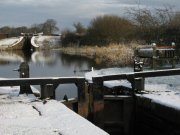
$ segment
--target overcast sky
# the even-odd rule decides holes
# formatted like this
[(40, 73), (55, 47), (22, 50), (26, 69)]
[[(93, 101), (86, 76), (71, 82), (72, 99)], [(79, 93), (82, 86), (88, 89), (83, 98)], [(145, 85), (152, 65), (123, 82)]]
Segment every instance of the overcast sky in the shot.
[[(135, 0), (0, 0), (0, 27), (8, 26), (13, 27), (18, 27), (23, 26), (30, 27), (32, 24), (37, 23), (42, 23), (46, 21), (48, 19), (53, 19), (57, 21), (57, 25), (59, 28), (61, 30), (67, 27), (72, 29), (73, 27), (73, 23), (81, 22), (85, 27), (89, 25), (90, 20), (91, 20), (97, 16), (107, 14), (113, 14), (121, 16), (123, 16), (125, 11), (124, 9), (130, 7), (137, 6)], [(177, 10), (180, 10), (180, 0), (140, 0), (141, 7), (142, 6), (147, 6), (147, 4), (149, 8), (156, 7), (160, 8), (164, 5), (168, 4), (176, 6)]]

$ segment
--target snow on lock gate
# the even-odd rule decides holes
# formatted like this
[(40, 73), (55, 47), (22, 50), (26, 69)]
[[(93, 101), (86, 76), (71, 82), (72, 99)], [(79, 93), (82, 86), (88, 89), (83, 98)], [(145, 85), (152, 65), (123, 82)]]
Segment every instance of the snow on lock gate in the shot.
[[(41, 85), (41, 98), (44, 99), (49, 97), (55, 99), (55, 90), (59, 84), (71, 83), (75, 83), (78, 88), (78, 99), (72, 100), (66, 99), (66, 101), (61, 101), (66, 105), (80, 115), (92, 122), (99, 127), (111, 134), (142, 134), (147, 133), (151, 134), (155, 134), (174, 133), (172, 134), (180, 133), (179, 129), (177, 128), (180, 124), (178, 120), (180, 117), (180, 111), (176, 110), (152, 101), (151, 99), (140, 97), (137, 93), (145, 90), (139, 87), (139, 81), (135, 78), (144, 78), (161, 76), (180, 75), (180, 69), (172, 69), (170, 70), (166, 70), (142, 72), (137, 72), (125, 74), (121, 74), (101, 76), (93, 77), (93, 81), (91, 83), (87, 83), (84, 77), (60, 77), (38, 78), (27, 78), (0, 80), (0, 86), (20, 86), (37, 85)], [(108, 93), (103, 84), (104, 81), (119, 80), (124, 79), (129, 81), (132, 87), (126, 89), (128, 92), (128, 94), (118, 95), (113, 95), (110, 93)], [(169, 113), (174, 117), (167, 117)], [(160, 127), (156, 126), (159, 121)], [(125, 89), (125, 87), (121, 87), (121, 89)], [(148, 123), (147, 120), (152, 120)], [(26, 90), (24, 93), (28, 94)], [(140, 85), (143, 85), (142, 81)]]
[(152, 67), (153, 69), (157, 70), (157, 65), (158, 61), (167, 60), (171, 60), (172, 62), (172, 68), (175, 68), (175, 66), (177, 58), (177, 48), (174, 42), (173, 44), (172, 42), (172, 46), (158, 46), (154, 43), (151, 45), (139, 45), (134, 47), (134, 59), (138, 61), (138, 59), (145, 58), (149, 58), (151, 59)]

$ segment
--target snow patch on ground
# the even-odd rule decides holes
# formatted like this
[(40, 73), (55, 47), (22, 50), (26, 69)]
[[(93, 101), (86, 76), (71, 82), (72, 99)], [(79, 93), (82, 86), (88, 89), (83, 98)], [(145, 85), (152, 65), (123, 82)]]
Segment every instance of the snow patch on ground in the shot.
[(10, 46), (14, 46), (18, 44), (20, 42), (21, 42), (24, 37), (11, 37), (13, 38), (8, 38), (0, 40), (0, 48), (4, 49), (10, 47)]
[(31, 43), (34, 47), (38, 47), (40, 46), (36, 45), (35, 40), (36, 37), (34, 35), (31, 39)]
[[(66, 107), (66, 106), (59, 102), (55, 100), (49, 100), (43, 101), (38, 99), (33, 95), (32, 94), (26, 95), (27, 94), (18, 95), (19, 91), (19, 87), (0, 87), (0, 134), (3, 135), (10, 135), (14, 134), (21, 135), (30, 135), (34, 134), (41, 135), (93, 135), (107, 135), (107, 133), (102, 130), (91, 123), (77, 114)], [(35, 87), (33, 90), (34, 91)]]
[(141, 53), (148, 53), (151, 52), (149, 53), (153, 52), (153, 48), (148, 48), (146, 49), (138, 49), (138, 52)]
[[(32, 95), (22, 95), (18, 96), (19, 91), (19, 87), (0, 87), (0, 134), (24, 134), (31, 135), (29, 134), (56, 135), (60, 134), (65, 135), (104, 135), (108, 133), (106, 133), (83, 118), (67, 108), (66, 106), (59, 102), (54, 100), (48, 100), (45, 102), (38, 100)], [(178, 74), (177, 76), (161, 77), (147, 78), (145, 84), (145, 88), (150, 94), (137, 94), (137, 96), (148, 98), (157, 103), (180, 110), (180, 82), (179, 84), (180, 77)], [(88, 81), (92, 81), (92, 77), (97, 76), (108, 75), (113, 74), (128, 73), (134, 70), (131, 68), (110, 68), (108, 69), (96, 70), (86, 73), (85, 76)], [(114, 82), (112, 81), (104, 82), (105, 85), (112, 87), (115, 85), (128, 85), (128, 82), (125, 80), (115, 80)]]
[(35, 47), (41, 47), (47, 45), (51, 47), (52, 46), (59, 45), (60, 41), (60, 36), (33, 36), (31, 40), (31, 44)]
[[(177, 76), (154, 77), (145, 79), (145, 91), (148, 91), (149, 94), (138, 94), (138, 96), (144, 97), (152, 99), (152, 101), (180, 110), (180, 75), (176, 75)], [(133, 72), (133, 68), (110, 68), (106, 69), (96, 70), (86, 73), (85, 76), (86, 80), (88, 80), (88, 82), (92, 82), (92, 77), (95, 77), (105, 75), (121, 74)], [(112, 81), (104, 81), (104, 86), (111, 88), (115, 86), (123, 86), (130, 87), (131, 89), (131, 84), (126, 80), (116, 80)]]
[(147, 98), (152, 99), (153, 102), (161, 104), (175, 109), (180, 110), (180, 91), (175, 89), (172, 87), (165, 84), (154, 85), (146, 84), (146, 89), (147, 87), (148, 91), (153, 91), (148, 94), (136, 94), (139, 96)]

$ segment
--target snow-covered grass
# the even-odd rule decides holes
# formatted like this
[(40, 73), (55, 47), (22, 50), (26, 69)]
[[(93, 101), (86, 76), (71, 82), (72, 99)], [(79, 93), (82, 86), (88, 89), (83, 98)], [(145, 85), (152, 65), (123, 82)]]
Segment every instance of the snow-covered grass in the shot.
[(0, 48), (4, 49), (11, 46), (14, 46), (20, 42), (22, 42), (20, 41), (24, 38), (22, 37), (11, 37), (13, 38), (8, 38), (0, 40)]
[[(148, 91), (148, 94), (137, 94), (137, 96), (146, 97), (152, 99), (152, 101), (168, 106), (176, 109), (180, 110), (180, 75), (176, 75), (177, 76), (154, 77), (145, 79), (145, 90)], [(94, 70), (96, 71), (89, 72), (85, 74), (85, 78), (90, 82), (92, 82), (92, 77), (95, 77), (105, 75), (111, 75), (115, 74), (128, 73), (133, 72), (133, 68), (107, 68), (109, 69)], [(115, 86), (121, 86), (131, 87), (131, 84), (126, 80), (117, 80), (113, 81), (106, 81), (104, 82), (104, 86), (111, 88)]]
[[(28, 96), (24, 94), (25, 95), (18, 95), (19, 91), (19, 87), (0, 87), (0, 135), (62, 135), (107, 135), (107, 133), (97, 127), (77, 114), (66, 107), (66, 106), (59, 102), (55, 100), (46, 100), (42, 101), (37, 99), (34, 95), (30, 94)], [(35, 89), (32, 90), (35, 91)]]

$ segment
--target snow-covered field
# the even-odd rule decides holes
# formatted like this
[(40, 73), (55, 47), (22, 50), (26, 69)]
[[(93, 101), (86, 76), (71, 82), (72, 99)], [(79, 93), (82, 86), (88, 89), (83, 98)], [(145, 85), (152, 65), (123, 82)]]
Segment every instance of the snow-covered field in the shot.
[(13, 38), (8, 38), (0, 40), (0, 49), (4, 49), (11, 46), (14, 46), (20, 42), (22, 42), (20, 41), (24, 38), (22, 37), (11, 37)]
[[(149, 94), (137, 94), (137, 96), (139, 96), (149, 98), (153, 101), (167, 106), (180, 110), (180, 75), (176, 75), (176, 76), (155, 77), (145, 79), (145, 90), (147, 90)], [(93, 76), (106, 75), (111, 75), (115, 74), (128, 73), (133, 72), (133, 69), (131, 68), (109, 68), (107, 69), (103, 69), (90, 72), (86, 73), (85, 76), (88, 81), (91, 82)], [(131, 87), (131, 84), (126, 80), (116, 80), (114, 81), (106, 81), (104, 82), (104, 86), (106, 86), (110, 88), (114, 86), (119, 86), (123, 85), (124, 86)]]
[(62, 135), (107, 135), (107, 133), (97, 127), (77, 114), (66, 107), (66, 106), (59, 102), (55, 100), (48, 100), (44, 101), (38, 100), (37, 99), (34, 95), (22, 95), (18, 96), (19, 91), (19, 87), (0, 87), (0, 135)]

